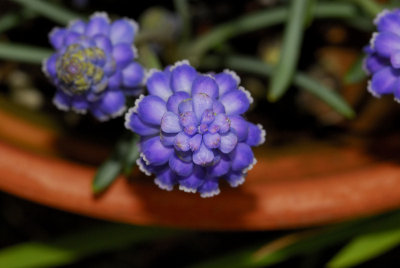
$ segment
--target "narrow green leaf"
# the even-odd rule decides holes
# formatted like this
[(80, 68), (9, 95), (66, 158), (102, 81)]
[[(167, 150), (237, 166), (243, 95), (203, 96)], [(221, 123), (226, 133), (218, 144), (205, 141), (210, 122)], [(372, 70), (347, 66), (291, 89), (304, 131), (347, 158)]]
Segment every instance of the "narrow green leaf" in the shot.
[(24, 45), (12, 43), (4, 43), (0, 42), (0, 58), (3, 59), (35, 64), (41, 64), (43, 60), (51, 55), (53, 51), (43, 48), (35, 47)]
[(154, 228), (142, 227), (138, 227), (116, 224), (108, 224), (103, 226), (99, 226), (60, 237), (48, 242), (28, 242), (8, 247), (0, 250), (0, 267), (15, 268), (51, 267), (69, 264), (88, 256), (108, 251), (113, 251), (138, 243), (166, 237), (178, 233), (176, 231)]
[(256, 250), (253, 245), (248, 247), (204, 262), (198, 263), (189, 267), (194, 267), (198, 268), (205, 267), (265, 267), (276, 264), (295, 256), (314, 253), (320, 250), (340, 243), (352, 237), (373, 232), (383, 232), (388, 229), (392, 229), (396, 227), (400, 221), (400, 211), (390, 213), (370, 218), (357, 220), (339, 224), (321, 229), (311, 235), (305, 236), (304, 239), (299, 240), (275, 251), (268, 252), (268, 254), (260, 255), (258, 250), (262, 247), (260, 244)]
[(38, 14), (40, 14), (45, 17), (58, 23), (65, 25), (69, 23), (72, 20), (81, 18), (82, 16), (71, 11), (66, 9), (65, 7), (61, 7), (55, 4), (54, 5), (54, 1), (32, 0), (12, 0), (21, 5), (22, 5), (26, 8), (34, 11)]
[(400, 244), (400, 226), (394, 229), (384, 230), (378, 232), (374, 232), (359, 236), (355, 238), (348, 244), (337, 253), (327, 265), (327, 266), (331, 268), (350, 267), (361, 264), (366, 261), (374, 258), (384, 253)]
[(106, 189), (113, 183), (120, 174), (122, 169), (122, 164), (120, 161), (111, 158), (111, 159), (106, 160), (98, 169), (95, 175), (92, 185), (93, 192), (96, 194), (103, 192)]
[(144, 65), (147, 69), (155, 68), (156, 69), (161, 69), (162, 67), (159, 59), (155, 52), (147, 45), (145, 44), (141, 44), (138, 48), (139, 53), (139, 57), (138, 61)]
[(130, 133), (129, 137), (123, 137), (118, 141), (110, 158), (105, 161), (98, 169), (96, 173), (92, 184), (92, 188), (93, 192), (97, 194), (102, 192), (108, 188), (123, 171), (127, 175), (129, 175), (139, 155), (139, 149), (137, 145), (139, 139), (137, 135), (131, 135)]
[(26, 20), (31, 19), (37, 16), (35, 13), (30, 10), (24, 9), (17, 12), (10, 12), (0, 17), (0, 33), (8, 30), (20, 24)]
[(191, 33), (191, 25), (189, 9), (188, 1), (186, 0), (174, 0), (174, 5), (176, 10), (181, 18), (182, 22), (182, 28), (183, 26), (182, 33), (182, 41), (186, 41), (189, 40)]
[(292, 0), (291, 3), (286, 25), (284, 33), (282, 51), (281, 49), (279, 62), (274, 71), (274, 75), (271, 78), (270, 89), (267, 96), (270, 101), (276, 101), (284, 94), (290, 84), (297, 65), (298, 59), (300, 54), (300, 50), (303, 37), (304, 25), (310, 0)]
[(344, 82), (348, 84), (351, 84), (359, 82), (366, 78), (366, 74), (363, 68), (364, 56), (365, 55), (362, 55), (358, 57), (358, 58), (353, 64), (350, 69), (346, 74), (344, 78)]
[[(187, 46), (188, 50), (185, 56), (189, 57), (194, 55), (201, 56), (208, 50), (217, 46), (229, 39), (248, 32), (257, 30), (283, 23), (285, 22), (289, 14), (288, 8), (284, 7), (278, 7), (280, 8), (267, 9), (249, 14), (229, 22), (225, 23), (213, 28), (211, 31), (199, 37), (189, 44)], [(313, 8), (313, 15), (314, 19), (325, 18), (332, 18), (353, 19), (357, 14), (357, 9), (352, 5), (348, 3), (326, 2), (319, 3), (317, 2)]]
[(371, 17), (373, 18), (380, 13), (383, 9), (383, 7), (375, 1), (373, 0), (351, 0), (356, 4), (362, 9)]
[[(347, 118), (352, 118), (356, 115), (353, 110), (341, 96), (333, 90), (323, 85), (317, 81), (300, 72), (296, 72), (293, 78), (293, 84), (309, 92), (323, 101), (330, 106), (336, 111)], [(260, 75), (270, 77), (273, 72), (272, 66), (258, 59), (246, 56), (238, 56), (236, 55), (223, 58), (213, 57), (210, 56), (204, 59), (203, 64), (214, 67), (220, 67), (220, 65), (236, 70)]]

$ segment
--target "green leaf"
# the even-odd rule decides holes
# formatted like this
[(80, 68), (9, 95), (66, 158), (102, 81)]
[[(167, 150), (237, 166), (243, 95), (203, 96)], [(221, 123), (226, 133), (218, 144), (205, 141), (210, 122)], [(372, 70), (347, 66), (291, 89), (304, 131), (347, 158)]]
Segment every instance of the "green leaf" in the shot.
[(356, 4), (362, 9), (371, 17), (373, 18), (377, 16), (383, 9), (383, 7), (375, 1), (373, 0), (351, 0)]
[(30, 10), (24, 9), (17, 12), (10, 12), (1, 16), (0, 21), (0, 33), (4, 32), (24, 22), (29, 19), (35, 18), (37, 15), (33, 12)]
[(307, 11), (311, 0), (292, 0), (291, 3), (284, 34), (282, 50), (281, 49), (279, 62), (274, 71), (274, 74), (271, 78), (270, 89), (267, 96), (270, 101), (276, 101), (284, 94), (290, 84), (297, 65), (298, 59), (300, 54), (300, 50), (303, 37), (303, 32), (305, 27), (305, 23), (307, 15)]
[(138, 227), (116, 224), (108, 224), (103, 226), (99, 226), (60, 237), (48, 242), (29, 242), (16, 245), (0, 250), (0, 267), (15, 268), (51, 267), (70, 264), (85, 257), (103, 252), (117, 250), (131, 245), (161, 238), (178, 233), (176, 231), (154, 228)]
[(327, 265), (328, 267), (333, 268), (346, 267), (350, 267), (361, 264), (366, 261), (374, 258), (386, 252), (400, 244), (400, 226), (394, 229), (382, 230), (377, 232), (373, 232), (363, 235), (359, 236), (355, 238), (348, 244), (337, 253)]
[(112, 154), (110, 158), (105, 161), (99, 168), (96, 173), (92, 185), (92, 189), (95, 194), (99, 194), (105, 190), (117, 179), (119, 175), (123, 172), (127, 175), (129, 175), (139, 155), (139, 151), (137, 143), (139, 139), (137, 135), (130, 135), (130, 138), (123, 137), (116, 145)]
[[(194, 55), (201, 56), (210, 49), (219, 45), (231, 38), (249, 32), (280, 24), (285, 22), (289, 14), (288, 8), (284, 7), (277, 7), (279, 8), (267, 9), (249, 14), (248, 14), (229, 22), (224, 23), (214, 28), (206, 34), (202, 35), (186, 46), (188, 50), (186, 53), (185, 57), (190, 57)], [(318, 3), (318, 1), (312, 9), (314, 19), (325, 18), (332, 18), (353, 19), (357, 14), (357, 10), (353, 5), (348, 3), (326, 2)]]
[(24, 6), (26, 8), (36, 12), (36, 13), (41, 15), (55, 22), (66, 25), (72, 20), (81, 18), (82, 16), (71, 11), (66, 9), (65, 7), (61, 7), (55, 4), (54, 5), (54, 1), (32, 0), (11, 0), (17, 3)]
[[(296, 72), (293, 78), (293, 84), (309, 92), (323, 101), (330, 106), (336, 111), (347, 118), (352, 118), (356, 115), (353, 110), (342, 97), (333, 90), (323, 85), (317, 81), (300, 72)], [(209, 66), (213, 67), (222, 65), (229, 68), (240, 71), (248, 72), (268, 77), (272, 75), (273, 71), (273, 67), (270, 65), (258, 59), (252, 57), (235, 55), (222, 58), (208, 56), (202, 63), (202, 65), (207, 67)]]
[(54, 52), (48, 49), (35, 47), (24, 45), (12, 43), (4, 43), (0, 42), (0, 58), (5, 59), (22, 62), (36, 64), (42, 64), (43, 60), (48, 57)]
[(364, 56), (365, 55), (362, 55), (358, 57), (358, 58), (355, 62), (351, 67), (350, 69), (346, 74), (344, 78), (344, 82), (348, 84), (351, 84), (359, 82), (366, 78), (366, 74), (363, 68)]

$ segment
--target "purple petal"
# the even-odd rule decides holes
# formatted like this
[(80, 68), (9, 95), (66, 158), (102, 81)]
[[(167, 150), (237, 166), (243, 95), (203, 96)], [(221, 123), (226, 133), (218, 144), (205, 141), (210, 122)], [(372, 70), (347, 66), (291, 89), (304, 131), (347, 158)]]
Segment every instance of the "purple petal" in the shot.
[(229, 131), (230, 129), (230, 121), (228, 117), (224, 114), (217, 114), (214, 121), (210, 126), (209, 131), (212, 133), (218, 132), (221, 134), (223, 134)]
[(247, 144), (251, 146), (257, 146), (265, 142), (265, 131), (259, 123), (259, 125), (251, 124), (253, 123), (248, 123), (248, 134), (247, 138), (246, 143)]
[(190, 149), (190, 145), (189, 143), (190, 137), (184, 133), (182, 132), (181, 132), (177, 134), (174, 142), (174, 146), (176, 150), (181, 151), (187, 151)]
[(198, 166), (194, 166), (193, 171), (191, 175), (183, 179), (179, 180), (179, 189), (183, 191), (188, 192), (195, 193), (200, 186), (204, 183), (205, 173), (205, 172), (204, 168)]
[(160, 134), (160, 140), (164, 146), (171, 147), (175, 144), (176, 134), (177, 133), (168, 133), (161, 131)]
[(53, 100), (54, 105), (59, 109), (63, 111), (69, 111), (72, 99), (72, 98), (73, 97), (69, 96), (62, 91), (61, 90), (57, 90)]
[(217, 133), (212, 134), (210, 133), (205, 133), (207, 134), (203, 135), (203, 140), (206, 146), (211, 149), (212, 148), (218, 148), (220, 146), (221, 140), (221, 136)]
[(254, 157), (253, 153), (249, 145), (248, 145), (244, 143), (238, 143), (235, 149), (230, 155), (232, 162), (232, 170), (236, 171), (240, 171), (248, 167), (253, 163)]
[(59, 49), (63, 46), (64, 40), (64, 38), (67, 32), (65, 29), (59, 28), (53, 28), (49, 35), (50, 42), (54, 48), (58, 50)]
[(141, 120), (140, 119), (136, 113), (134, 113), (132, 109), (127, 113), (127, 114), (125, 118), (125, 126), (126, 128), (131, 130), (139, 135), (145, 136), (158, 134), (160, 131), (159, 129), (145, 123)]
[(136, 22), (132, 20), (124, 19), (121, 19), (114, 21), (111, 26), (110, 34), (110, 38), (113, 44), (122, 43), (127, 43), (129, 44), (133, 43), (134, 37), (136, 33), (138, 27)]
[(179, 114), (184, 113), (189, 111), (193, 111), (193, 104), (192, 99), (186, 99), (182, 101), (181, 101), (179, 105), (178, 106), (178, 112)]
[[(92, 106), (92, 110), (96, 110), (97, 109), (101, 111), (110, 118), (114, 118), (121, 115), (125, 110), (126, 109), (125, 104), (125, 97), (123, 93), (119, 91), (109, 91), (104, 94), (104, 95), (101, 100), (96, 103)], [(102, 121), (103, 119), (98, 118)]]
[[(149, 94), (158, 96), (164, 100), (169, 102), (169, 99), (172, 94), (172, 91), (169, 86), (169, 79), (167, 75), (163, 72), (159, 71), (150, 71), (150, 74), (146, 82), (146, 84)], [(171, 102), (173, 101), (172, 99)], [(177, 105), (180, 103), (176, 104)]]
[(219, 101), (214, 101), (213, 104), (213, 111), (217, 114), (221, 113), (225, 113), (225, 108), (223, 104)]
[(113, 75), (108, 78), (108, 87), (111, 89), (120, 89), (123, 77), (122, 73), (119, 71), (118, 71), (113, 74)]
[(174, 92), (183, 91), (184, 91), (190, 94), (191, 90), (192, 84), (197, 75), (197, 73), (195, 69), (191, 66), (189, 64), (187, 61), (181, 61), (176, 64), (173, 68), (171, 75), (171, 88), (172, 88)]
[(215, 117), (214, 113), (212, 109), (209, 109), (205, 110), (201, 119), (201, 123), (204, 124), (208, 125), (209, 124), (213, 122), (215, 118)]
[(84, 21), (78, 19), (78, 20), (71, 21), (68, 25), (68, 30), (82, 34), (85, 32), (86, 24)]
[(224, 95), (226, 93), (230, 91), (235, 90), (237, 89), (240, 82), (240, 80), (238, 76), (237, 76), (235, 72), (227, 70), (223, 72), (215, 75), (215, 78), (218, 85), (219, 91), (219, 95), (220, 97)]
[(132, 62), (127, 67), (126, 66), (122, 72), (123, 78), (123, 84), (124, 86), (129, 88), (138, 86), (142, 81), (144, 77), (144, 70), (142, 66), (136, 62)]
[(210, 109), (212, 109), (213, 103), (213, 102), (212, 98), (207, 95), (203, 93), (199, 93), (199, 94), (194, 95), (192, 100), (193, 104), (193, 111), (194, 111), (196, 115), (198, 120), (200, 121), (205, 110)]
[(210, 98), (215, 99), (218, 97), (218, 86), (214, 79), (208, 76), (204, 75), (200, 75), (193, 81), (192, 88), (192, 96), (202, 93), (208, 95)]
[(390, 59), (391, 61), (392, 66), (395, 68), (399, 68), (400, 66), (400, 51), (398, 51), (392, 54)]
[(57, 72), (56, 68), (56, 64), (57, 58), (58, 58), (56, 53), (54, 53), (47, 59), (45, 61), (42, 67), (42, 68), (44, 72), (47, 76), (52, 78), (56, 77), (57, 74), (55, 73)]
[(225, 94), (220, 100), (223, 105), (224, 105), (225, 109), (227, 115), (235, 115), (242, 114), (248, 110), (250, 103), (248, 97), (244, 91), (240, 90), (236, 90)]
[(196, 134), (196, 135), (191, 138), (190, 137), (189, 144), (190, 148), (192, 152), (198, 151), (202, 143), (202, 135), (198, 134)]
[(179, 114), (179, 112), (178, 108), (180, 103), (184, 100), (190, 98), (190, 95), (187, 93), (182, 91), (174, 93), (172, 96), (171, 95), (168, 99), (167, 104), (167, 109), (177, 114)]
[(81, 34), (74, 32), (67, 32), (65, 36), (64, 37), (64, 44), (65, 46), (69, 46), (69, 45), (78, 43), (81, 39)]
[(396, 34), (389, 32), (384, 32), (374, 35), (373, 40), (373, 46), (376, 51), (382, 56), (389, 57), (394, 53), (400, 50), (400, 37)]
[(169, 165), (170, 167), (177, 175), (185, 177), (190, 175), (192, 173), (193, 169), (193, 163), (191, 162), (186, 162), (181, 160), (177, 157), (175, 153), (173, 153), (170, 158), (169, 161)]
[(200, 186), (198, 190), (202, 198), (212, 197), (219, 194), (220, 192), (218, 181), (214, 180), (207, 180)]
[(97, 47), (101, 49), (106, 53), (111, 53), (113, 48), (112, 44), (110, 40), (107, 36), (103, 35), (97, 35), (93, 37), (93, 39)]
[(234, 149), (237, 144), (238, 140), (237, 136), (232, 132), (228, 132), (227, 134), (221, 135), (220, 150), (223, 153), (229, 153)]
[(227, 181), (230, 185), (232, 187), (236, 187), (244, 183), (245, 179), (245, 175), (241, 172), (229, 172), (225, 177)]
[(177, 133), (181, 131), (182, 130), (180, 125), (179, 118), (175, 113), (168, 111), (163, 115), (163, 116), (161, 120), (161, 128), (164, 132), (169, 133)]
[(137, 112), (138, 110), (139, 117), (145, 122), (150, 124), (159, 125), (161, 124), (161, 120), (166, 111), (167, 113), (166, 107), (166, 103), (160, 98), (156, 96), (151, 95), (145, 97), (139, 102)]
[(214, 155), (212, 151), (206, 147), (204, 143), (201, 143), (200, 148), (199, 150), (194, 152), (193, 155), (193, 162), (198, 165), (203, 166), (205, 166), (211, 163), (212, 163), (213, 159), (214, 159)]
[(230, 126), (235, 132), (238, 138), (238, 141), (241, 142), (246, 140), (248, 135), (248, 123), (242, 116), (236, 115), (230, 117)]
[(386, 67), (381, 70), (373, 75), (372, 78), (371, 82), (368, 88), (369, 91), (375, 96), (379, 97), (380, 95), (392, 93), (395, 89), (397, 77), (400, 75), (399, 70), (396, 70), (390, 67)]
[(367, 70), (369, 73), (373, 73), (377, 72), (390, 64), (389, 60), (386, 58), (381, 57), (376, 53), (369, 55), (365, 60), (364, 65)]
[(141, 149), (143, 156), (144, 159), (147, 164), (149, 164), (157, 166), (167, 163), (173, 152), (173, 148), (166, 147), (161, 143), (160, 138), (161, 137), (155, 136), (157, 137), (150, 138), (141, 143)]
[(216, 164), (212, 166), (208, 167), (208, 174), (212, 177), (219, 177), (224, 175), (229, 171), (231, 164), (230, 165), (231, 161), (230, 159), (227, 155), (223, 154), (222, 154), (220, 159), (217, 164)]
[(398, 35), (400, 35), (400, 24), (399, 15), (395, 13), (384, 11), (385, 13), (378, 14), (378, 18), (376, 22), (378, 31), (381, 32), (386, 32), (386, 31), (394, 33)]
[(193, 126), (197, 126), (197, 122), (198, 123), (196, 115), (191, 111), (187, 111), (182, 113), (181, 113), (179, 117), (180, 123), (183, 127)]
[(176, 174), (173, 173), (171, 169), (167, 168), (162, 171), (163, 172), (158, 173), (156, 178), (154, 181), (156, 185), (160, 188), (164, 190), (170, 191), (173, 190), (174, 185), (177, 184), (178, 179), (177, 178)]
[(85, 113), (88, 108), (89, 108), (89, 104), (85, 96), (79, 95), (78, 96), (74, 96), (72, 99), (72, 101), (71, 105), (73, 110), (79, 113)]
[(92, 37), (98, 34), (107, 35), (108, 35), (110, 26), (109, 25), (109, 21), (108, 16), (104, 13), (95, 13), (90, 19), (88, 23), (86, 28), (85, 35)]
[(115, 46), (114, 47), (112, 53), (114, 61), (115, 59), (116, 64), (122, 68), (123, 68), (129, 64), (134, 58), (135, 57), (135, 53), (134, 49), (131, 45), (123, 43), (124, 44), (118, 44)]

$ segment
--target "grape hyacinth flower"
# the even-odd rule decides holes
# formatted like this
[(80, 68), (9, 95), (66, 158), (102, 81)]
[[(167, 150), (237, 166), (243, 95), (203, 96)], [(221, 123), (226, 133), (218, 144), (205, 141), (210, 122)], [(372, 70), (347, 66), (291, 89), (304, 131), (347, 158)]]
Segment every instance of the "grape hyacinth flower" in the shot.
[(72, 110), (78, 113), (85, 113), (89, 110), (100, 122), (122, 115), (126, 109), (125, 102), (126, 95), (140, 95), (144, 74), (144, 68), (135, 61), (137, 54), (133, 43), (138, 27), (135, 21), (125, 18), (117, 20), (111, 23), (106, 13), (97, 12), (92, 15), (87, 23), (81, 20), (72, 21), (66, 28), (54, 28), (49, 35), (50, 41), (56, 52), (43, 62), (43, 70), (57, 89), (53, 101), (58, 108), (65, 111)]
[(234, 72), (226, 70), (221, 73), (211, 75), (198, 73), (187, 61), (181, 61), (163, 71), (152, 70), (148, 73), (146, 83), (149, 95), (139, 97), (134, 105), (125, 116), (125, 127), (141, 135), (140, 146), (141, 155), (137, 162), (138, 166), (146, 175), (155, 174), (155, 182), (161, 189), (172, 190), (175, 185), (179, 185), (179, 189), (188, 192), (199, 192), (202, 197), (210, 197), (219, 194), (219, 183), (221, 179), (225, 180), (233, 187), (242, 184), (247, 173), (256, 162), (251, 147), (262, 144), (265, 139), (265, 132), (261, 125), (256, 125), (246, 121), (242, 114), (247, 111), (252, 100), (249, 92), (239, 86), (239, 78)]
[(364, 62), (364, 69), (368, 74), (372, 75), (372, 79), (369, 81), (368, 88), (369, 92), (376, 97), (387, 94), (393, 94), (396, 101), (400, 102), (400, 21), (400, 8), (392, 11), (386, 10), (380, 13), (374, 21), (377, 27), (378, 32), (374, 33), (369, 45), (365, 49), (367, 56)]

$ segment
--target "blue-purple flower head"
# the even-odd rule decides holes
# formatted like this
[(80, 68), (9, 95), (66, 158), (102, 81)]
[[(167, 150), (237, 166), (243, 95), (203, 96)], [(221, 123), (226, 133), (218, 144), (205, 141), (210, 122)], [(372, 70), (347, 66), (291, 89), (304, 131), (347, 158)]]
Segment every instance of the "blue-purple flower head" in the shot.
[(374, 21), (377, 27), (378, 32), (374, 33), (369, 45), (365, 50), (367, 54), (367, 57), (364, 63), (364, 69), (373, 76), (369, 82), (368, 89), (376, 98), (386, 94), (393, 94), (396, 101), (400, 101), (400, 10), (397, 9), (392, 11), (385, 10), (378, 15)]
[(125, 110), (125, 95), (139, 95), (141, 86), (144, 76), (144, 68), (135, 61), (137, 54), (133, 42), (138, 29), (137, 24), (132, 20), (124, 18), (111, 22), (106, 13), (94, 13), (87, 23), (81, 20), (72, 21), (66, 28), (55, 28), (49, 35), (50, 41), (56, 52), (43, 63), (43, 70), (57, 89), (53, 101), (58, 108), (65, 111), (72, 110), (79, 113), (91, 112), (98, 120), (103, 121), (122, 115)]
[(137, 162), (141, 170), (148, 175), (155, 174), (155, 182), (161, 189), (172, 190), (174, 186), (178, 184), (180, 190), (188, 192), (199, 192), (202, 197), (210, 197), (219, 193), (219, 180), (225, 180), (233, 187), (242, 184), (247, 173), (256, 162), (251, 147), (262, 144), (265, 139), (265, 132), (261, 126), (249, 122), (241, 115), (248, 110), (252, 99), (249, 93), (239, 85), (239, 77), (233, 72), (227, 70), (221, 73), (211, 75), (198, 73), (187, 61), (181, 61), (163, 71), (152, 70), (148, 73), (146, 83), (149, 95), (140, 97), (126, 115), (125, 126), (141, 136), (140, 146), (141, 152), (140, 157)]

